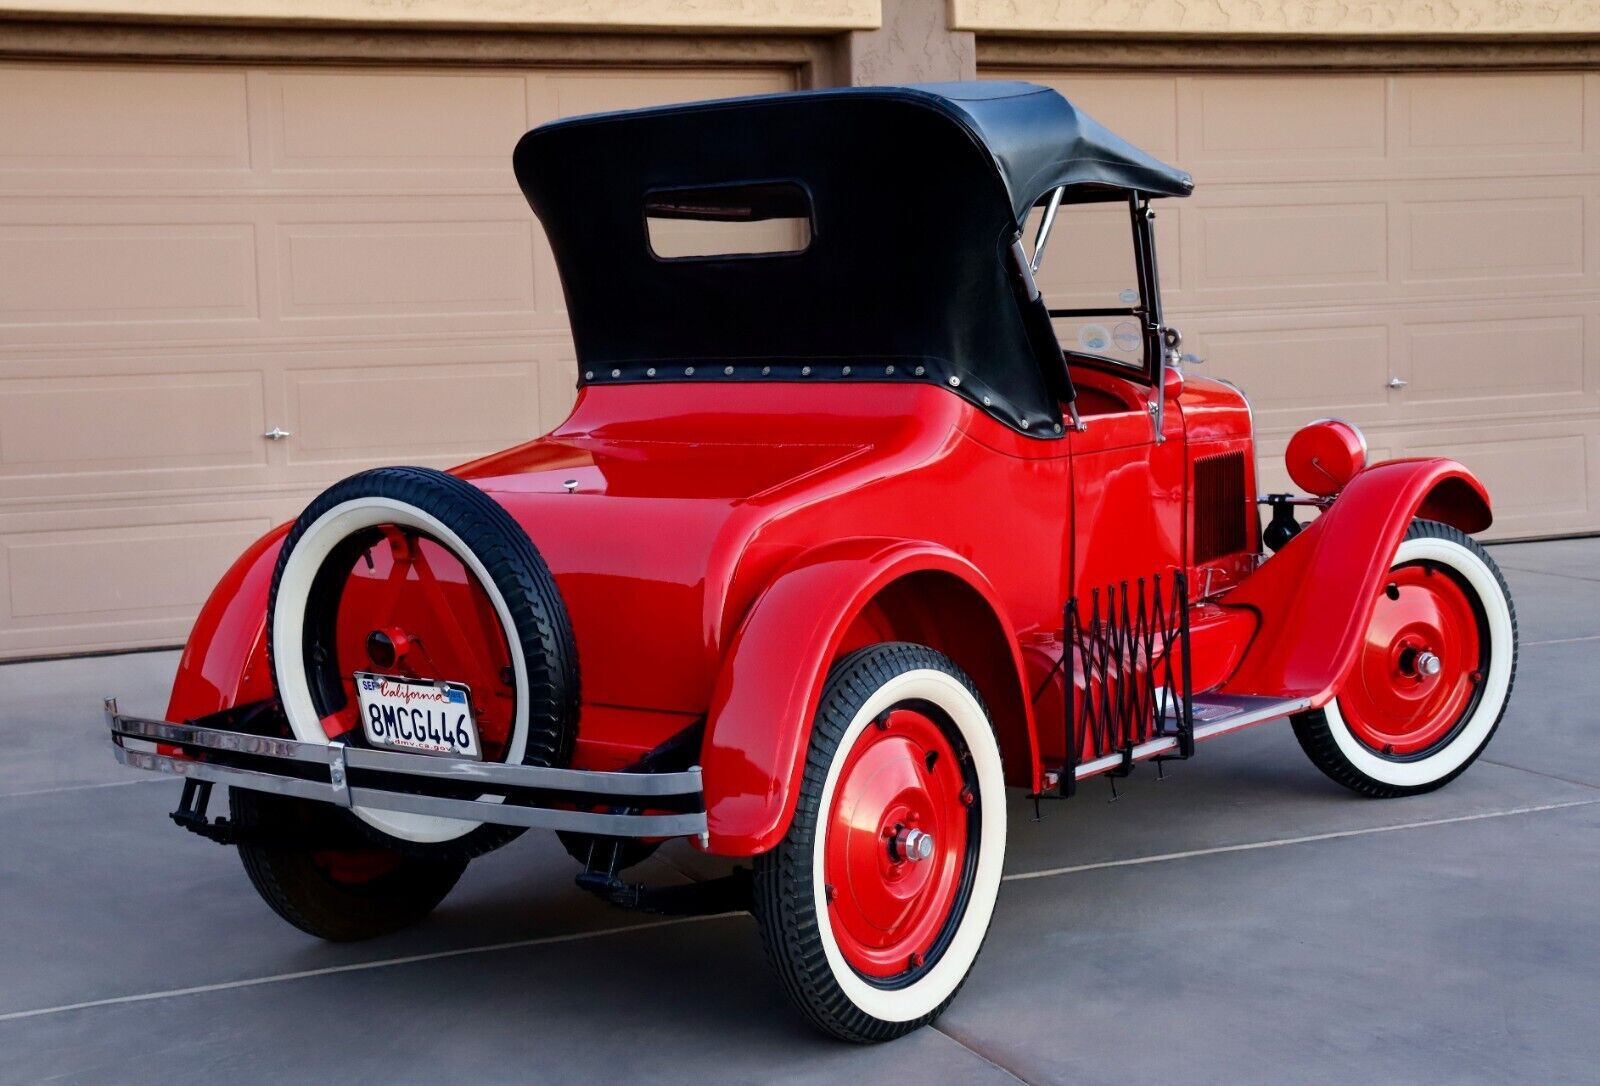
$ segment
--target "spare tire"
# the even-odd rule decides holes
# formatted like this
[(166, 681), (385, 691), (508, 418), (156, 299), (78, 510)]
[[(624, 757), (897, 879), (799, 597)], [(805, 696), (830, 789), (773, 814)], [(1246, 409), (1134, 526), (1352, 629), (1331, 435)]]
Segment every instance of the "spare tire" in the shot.
[[(480, 489), (452, 475), (422, 467), (385, 467), (358, 473), (328, 488), (305, 509), (285, 538), (270, 587), (267, 633), (269, 663), (289, 727), (300, 741), (366, 743), (354, 687), (356, 671), (462, 682), (467, 687), (484, 760), (563, 767), (571, 758), (578, 718), (579, 672), (573, 631), (552, 575), (527, 535), (506, 509)], [(498, 847), (520, 835), (520, 828), (356, 807), (354, 814), (389, 847), (434, 860), (462, 860)]]

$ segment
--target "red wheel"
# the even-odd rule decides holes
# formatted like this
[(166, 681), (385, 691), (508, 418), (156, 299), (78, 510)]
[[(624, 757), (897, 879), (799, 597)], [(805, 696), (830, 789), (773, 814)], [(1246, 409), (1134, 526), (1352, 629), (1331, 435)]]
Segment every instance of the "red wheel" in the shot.
[(1425, 792), (1442, 786), (1469, 766), (1492, 737), (1507, 704), (1515, 674), (1517, 635), (1515, 613), (1505, 583), (1489, 554), (1459, 530), (1431, 521), (1415, 521), (1409, 528), (1380, 591), (1354, 665), (1329, 706), (1293, 718), (1295, 734), (1311, 760), (1331, 778), (1364, 795), (1383, 798)]
[[(308, 507), (285, 538), (269, 596), (268, 651), (284, 715), (295, 737), (304, 742), (366, 742), (355, 684), (357, 672), (464, 685), (477, 735), (476, 753), (488, 762), (565, 765), (575, 737), (578, 693), (576, 648), (553, 578), (522, 529), (504, 508), (477, 487), (445, 473), (419, 468), (381, 468), (356, 475), (329, 488)], [(355, 814), (380, 835), (380, 844), (430, 859), (469, 858), (514, 839), (520, 829), (436, 816), (356, 807)], [(469, 731), (456, 731), (447, 749), (473, 750)]]
[(1364, 744), (1383, 755), (1404, 756), (1425, 752), (1445, 741), (1465, 719), (1468, 706), (1475, 700), (1488, 664), (1486, 618), (1466, 588), (1449, 569), (1429, 560), (1394, 568), (1381, 591), (1353, 671), (1339, 693), (1339, 709), (1348, 728)]
[(846, 758), (827, 817), (824, 872), (833, 906), (828, 915), (833, 934), (847, 963), (866, 976), (883, 978), (899, 975), (922, 964), (929, 956), (958, 895), (969, 858), (968, 814), (974, 798), (950, 736), (926, 714), (914, 708), (895, 708), (862, 733)]
[(316, 587), (322, 605), (308, 608), (308, 619), (323, 650), (315, 682), (341, 687), (336, 710), (322, 718), (323, 731), (330, 739), (360, 732), (354, 674), (358, 671), (407, 678), (443, 679), (466, 684), (485, 760), (503, 761), (511, 743), (515, 710), (515, 688), (510, 646), (488, 591), (458, 555), (427, 533), (387, 522), (353, 536), (326, 559)]
[(992, 915), (1003, 863), (1006, 821), (1003, 773), (990, 719), (970, 680), (947, 658), (923, 646), (889, 642), (858, 650), (834, 665), (815, 719), (795, 816), (784, 839), (772, 852), (757, 857), (754, 909), (769, 956), (792, 999), (807, 1017), (833, 1036), (856, 1041), (888, 1041), (931, 1021), (946, 1008), (974, 964)]

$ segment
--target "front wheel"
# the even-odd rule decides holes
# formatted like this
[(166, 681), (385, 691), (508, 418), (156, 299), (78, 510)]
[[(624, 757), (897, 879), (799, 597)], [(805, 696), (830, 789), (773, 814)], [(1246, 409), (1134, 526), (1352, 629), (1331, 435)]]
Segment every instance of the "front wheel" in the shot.
[(1417, 794), (1440, 788), (1465, 770), (1488, 744), (1504, 712), (1514, 682), (1519, 634), (1509, 589), (1493, 559), (1474, 540), (1451, 526), (1419, 519), (1411, 524), (1383, 583), (1355, 662), (1334, 701), (1324, 708), (1293, 717), (1294, 733), (1312, 762), (1330, 778), (1365, 796), (1385, 798)]
[(754, 911), (769, 956), (791, 998), (813, 1023), (838, 1038), (859, 1042), (889, 1041), (934, 1020), (954, 997), (973, 965), (988, 929), (999, 887), (1006, 837), (1006, 809), (1000, 756), (989, 716), (972, 682), (946, 657), (924, 646), (888, 642), (851, 653), (832, 668), (815, 719), (795, 814), (786, 837), (774, 850), (757, 858)]

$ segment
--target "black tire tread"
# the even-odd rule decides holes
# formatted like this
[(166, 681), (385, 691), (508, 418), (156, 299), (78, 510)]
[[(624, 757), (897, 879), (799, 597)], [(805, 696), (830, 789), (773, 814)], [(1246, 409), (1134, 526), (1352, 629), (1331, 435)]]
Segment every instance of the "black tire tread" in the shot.
[[(284, 921), (317, 938), (339, 942), (367, 940), (407, 928), (427, 917), (456, 884), (467, 866), (467, 859), (433, 860), (401, 855), (397, 869), (367, 883), (347, 885), (334, 881), (315, 864), (309, 849), (240, 844), (238, 852), (246, 872), (257, 893)], [(236, 825), (243, 827), (282, 827), (286, 822), (313, 823), (338, 810), (329, 806), (239, 789), (230, 789), (230, 812)]]
[(1291, 725), (1297, 741), (1312, 763), (1331, 780), (1364, 797), (1378, 799), (1397, 798), (1431, 792), (1448, 784), (1473, 764), (1497, 732), (1514, 687), (1519, 650), (1519, 632), (1514, 602), (1501, 570), (1484, 548), (1468, 535), (1449, 525), (1429, 520), (1413, 520), (1403, 538), (1439, 538), (1460, 544), (1482, 561), (1493, 575), (1509, 610), (1512, 630), (1511, 671), (1499, 714), (1477, 750), (1452, 772), (1433, 782), (1411, 786), (1399, 786), (1376, 780), (1356, 768), (1340, 750), (1330, 730), (1325, 712), (1319, 709), (1293, 715)]

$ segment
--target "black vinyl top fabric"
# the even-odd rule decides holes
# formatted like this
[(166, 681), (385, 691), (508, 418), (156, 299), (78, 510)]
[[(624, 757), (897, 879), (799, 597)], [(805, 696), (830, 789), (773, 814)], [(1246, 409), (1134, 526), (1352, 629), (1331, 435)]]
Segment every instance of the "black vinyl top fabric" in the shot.
[[(1060, 356), (1039, 301), (1029, 302), (1009, 252), (1029, 209), (1057, 186), (1070, 186), (1066, 201), (1189, 194), (1191, 178), (1118, 139), (1052, 90), (1027, 84), (977, 82), (799, 92), (571, 118), (540, 126), (523, 137), (514, 154), (515, 175), (551, 241), (565, 292), (582, 383), (793, 380), (938, 382), (1021, 431), (1049, 438), (1062, 432)], [(694, 211), (707, 189), (747, 192), (750, 216), (809, 214), (810, 242), (799, 252), (664, 260), (651, 249), (646, 207), (684, 218), (719, 217)]]

